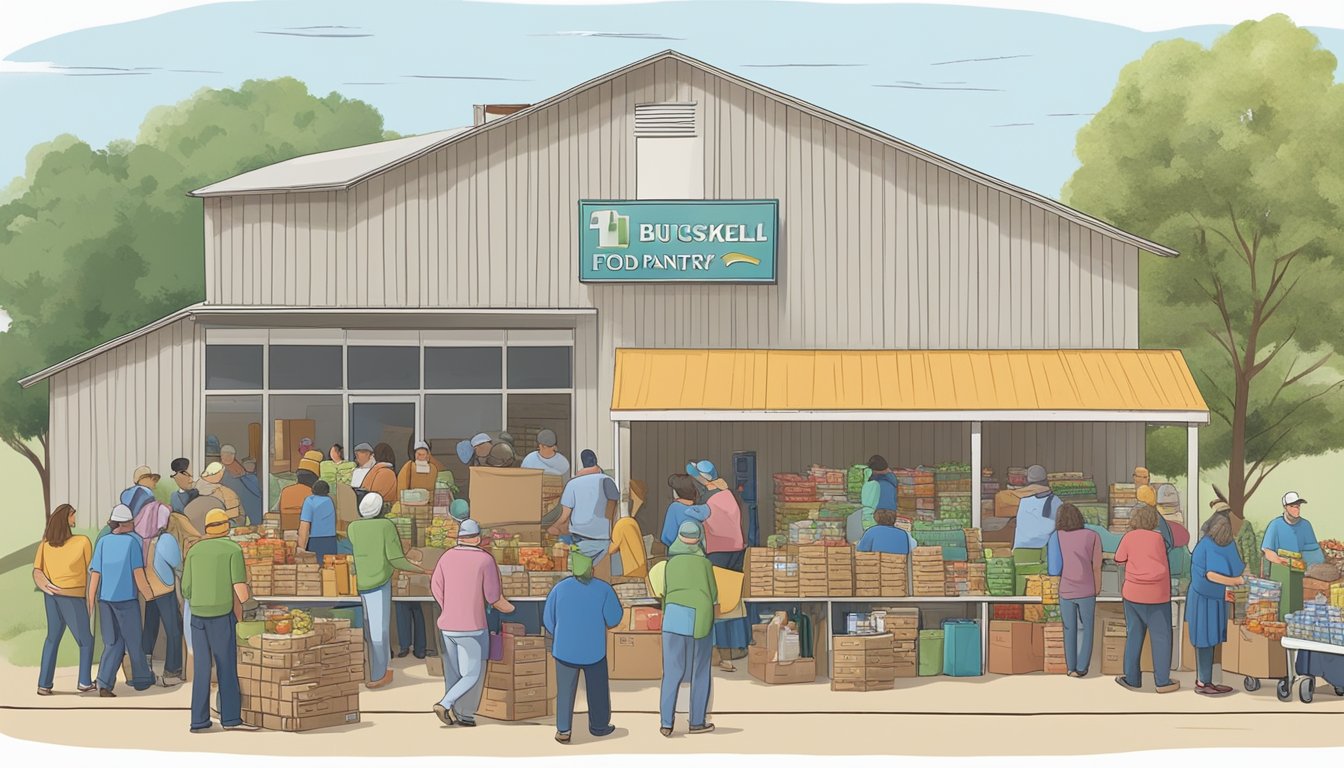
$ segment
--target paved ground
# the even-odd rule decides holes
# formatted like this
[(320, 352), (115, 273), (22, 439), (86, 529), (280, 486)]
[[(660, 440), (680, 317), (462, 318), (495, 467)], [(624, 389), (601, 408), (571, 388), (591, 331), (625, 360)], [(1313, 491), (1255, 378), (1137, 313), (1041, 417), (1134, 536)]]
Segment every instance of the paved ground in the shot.
[[(122, 691), (113, 701), (68, 693), (43, 699), (34, 694), (35, 670), (0, 664), (0, 730), (14, 737), (80, 746), (146, 748), (134, 734), (146, 732), (148, 717), (163, 725), (155, 731), (154, 745), (165, 749), (233, 753), (313, 755), (312, 741), (320, 736), (325, 754), (538, 756), (575, 753), (786, 753), (836, 755), (1065, 755), (1180, 748), (1337, 747), (1344, 700), (1323, 689), (1312, 705), (1279, 702), (1270, 687), (1211, 700), (1187, 690), (1167, 695), (1127, 692), (1103, 676), (1083, 680), (1041, 675), (963, 679), (936, 678), (901, 681), (895, 691), (875, 693), (832, 693), (826, 684), (767, 686), (739, 673), (715, 673), (714, 734), (688, 736), (679, 717), (680, 731), (669, 740), (658, 734), (656, 682), (613, 682), (616, 734), (598, 741), (587, 736), (583, 714), (578, 715), (574, 743), (565, 748), (553, 742), (553, 720), (502, 724), (482, 719), (478, 729), (443, 729), (428, 709), (441, 696), (441, 682), (429, 678), (422, 662), (395, 661), (398, 679), (389, 689), (362, 692), (363, 723), (306, 734), (188, 733), (188, 689)], [(73, 669), (60, 670), (56, 689), (74, 691)], [(1186, 686), (1193, 685), (1190, 674), (1178, 675)]]

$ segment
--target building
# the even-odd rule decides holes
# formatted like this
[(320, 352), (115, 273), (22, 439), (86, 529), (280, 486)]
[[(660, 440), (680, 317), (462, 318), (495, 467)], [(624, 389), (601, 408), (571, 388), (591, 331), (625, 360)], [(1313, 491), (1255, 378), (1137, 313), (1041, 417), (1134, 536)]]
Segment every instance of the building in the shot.
[[(72, 502), (88, 518), (109, 509), (139, 463), (164, 468), (175, 455), (191, 456), (197, 468), (226, 442), (253, 458), (273, 500), (305, 436), (320, 448), (387, 435), (401, 462), (412, 435), (425, 435), (448, 466), (459, 468), (452, 444), (479, 431), (510, 430), (524, 451), (536, 427), (553, 427), (570, 459), (589, 446), (624, 480), (643, 479), (660, 514), (666, 475), (703, 456), (726, 464), (733, 449), (757, 450), (761, 477), (818, 463), (845, 467), (881, 450), (894, 464), (960, 460), (1002, 469), (1031, 463), (1092, 473), (1098, 482), (1125, 481), (1144, 457), (1144, 424), (1173, 423), (1195, 430), (1208, 412), (1179, 352), (1138, 350), (1139, 260), (1176, 257), (1170, 249), (812, 105), (668, 50), (528, 107), (479, 110), (476, 126), (297, 158), (200, 188), (205, 232), (206, 300), (23, 380), (50, 382), (53, 499)], [(718, 261), (664, 259), (624, 264), (628, 217), (677, 225), (634, 233), (673, 241), (640, 245), (644, 253), (715, 255)], [(726, 222), (717, 235), (734, 243), (677, 242)]]

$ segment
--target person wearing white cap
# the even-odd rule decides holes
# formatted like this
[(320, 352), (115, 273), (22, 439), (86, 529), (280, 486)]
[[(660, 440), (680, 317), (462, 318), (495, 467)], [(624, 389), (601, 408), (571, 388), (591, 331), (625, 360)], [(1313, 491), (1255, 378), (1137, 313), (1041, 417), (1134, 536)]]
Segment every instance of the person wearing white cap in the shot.
[(468, 440), (460, 441), (456, 447), (457, 456), (461, 462), (469, 467), (474, 466), (489, 466), (487, 460), (493, 449), (493, 440), (485, 433), (479, 433)]
[(91, 616), (96, 606), (103, 629), (104, 650), (96, 680), (101, 697), (114, 697), (115, 680), (125, 654), (129, 651), (132, 670), (131, 687), (140, 692), (155, 684), (156, 680), (146, 657), (141, 651), (143, 643), (143, 627), (138, 596), (151, 601), (153, 597), (146, 574), (142, 539), (133, 532), (133, 516), (129, 507), (119, 503), (110, 514), (109, 534), (100, 538), (95, 545), (90, 563), (90, 574), (87, 595), (88, 608)]
[(443, 725), (475, 726), (475, 712), (479, 706), (490, 641), (484, 606), (489, 605), (502, 613), (512, 613), (515, 607), (504, 597), (498, 566), (491, 554), (480, 547), (481, 529), (476, 520), (467, 519), (461, 523), (457, 536), (457, 545), (441, 556), (431, 578), (431, 592), (441, 609), (437, 626), (442, 636), (445, 686), (445, 695), (432, 708)]
[(393, 680), (390, 662), (391, 579), (394, 571), (424, 572), (419, 566), (407, 560), (394, 523), (383, 516), (384, 500), (379, 493), (367, 493), (359, 504), (360, 519), (349, 523), (347, 536), (352, 548), (358, 589), (365, 613), (364, 634), (368, 648), (370, 679), (366, 684), (371, 689), (383, 688)]
[(1263, 556), (1272, 563), (1283, 565), (1287, 564), (1286, 559), (1277, 554), (1279, 550), (1301, 553), (1303, 562), (1308, 566), (1324, 563), (1324, 556), (1311, 523), (1301, 516), (1302, 506), (1308, 502), (1293, 490), (1282, 496), (1283, 515), (1268, 523), (1262, 542)]
[(570, 461), (558, 451), (558, 440), (554, 431), (550, 429), (543, 429), (538, 432), (537, 440), (538, 448), (525, 457), (520, 466), (525, 469), (539, 469), (548, 475), (560, 477), (563, 482), (569, 482), (571, 471)]

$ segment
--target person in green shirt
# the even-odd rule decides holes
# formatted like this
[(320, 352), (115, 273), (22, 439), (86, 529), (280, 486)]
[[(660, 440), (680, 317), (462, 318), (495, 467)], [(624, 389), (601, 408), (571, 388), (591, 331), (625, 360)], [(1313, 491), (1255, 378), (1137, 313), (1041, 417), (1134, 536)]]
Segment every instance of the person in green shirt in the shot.
[(216, 510), (208, 513), (205, 523), (205, 537), (191, 546), (183, 565), (181, 584), (183, 599), (190, 601), (192, 609), (190, 624), (194, 652), (193, 663), (191, 733), (207, 732), (212, 726), (210, 718), (211, 668), (212, 662), (218, 682), (220, 721), (226, 731), (256, 731), (258, 727), (243, 723), (241, 716), (241, 695), (237, 664), (236, 628), (242, 605), (250, 596), (242, 548), (227, 536), (230, 528), (228, 512)]
[(660, 695), (660, 731), (665, 737), (672, 734), (677, 693), (682, 681), (689, 679), (691, 690), (690, 734), (706, 733), (714, 730), (714, 725), (707, 722), (711, 686), (712, 628), (718, 594), (711, 563), (706, 557), (703, 547), (703, 530), (700, 523), (687, 520), (680, 525), (677, 540), (672, 543), (660, 579), (651, 576), (662, 588), (664, 615), (662, 633), (663, 672)]
[(394, 569), (423, 573), (421, 568), (407, 560), (394, 524), (383, 516), (384, 499), (378, 493), (368, 493), (359, 504), (360, 519), (350, 523), (346, 534), (353, 551), (357, 585), (365, 614), (364, 633), (369, 652), (370, 681), (366, 685), (371, 689), (385, 687), (394, 679), (390, 664), (391, 579)]

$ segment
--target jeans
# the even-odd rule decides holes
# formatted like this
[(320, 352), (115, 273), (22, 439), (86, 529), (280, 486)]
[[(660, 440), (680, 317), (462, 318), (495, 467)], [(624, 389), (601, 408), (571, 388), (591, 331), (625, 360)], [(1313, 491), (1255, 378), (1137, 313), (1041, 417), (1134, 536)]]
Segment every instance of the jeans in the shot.
[(182, 624), (187, 652), (192, 652), (193, 646), (193, 639), (191, 631), (191, 620), (192, 616), (189, 601), (184, 598), (182, 602), (183, 623)]
[(461, 719), (473, 721), (480, 703), (485, 674), (485, 666), (489, 649), (489, 635), (488, 630), (470, 634), (441, 632), (444, 647), (443, 662), (445, 685), (445, 694), (440, 702), (442, 706), (452, 711)]
[(391, 581), (377, 588), (359, 593), (364, 610), (364, 634), (368, 649), (370, 682), (378, 682), (386, 676), (390, 662)]
[(557, 696), (556, 711), (556, 731), (567, 734), (571, 731), (580, 670), (584, 675), (588, 708), (588, 725), (590, 733), (596, 735), (606, 730), (611, 722), (611, 707), (607, 661), (605, 657), (594, 664), (575, 666), (555, 659)]
[(338, 541), (336, 536), (315, 537), (310, 537), (306, 550), (316, 555), (318, 566), (324, 565), (324, 555), (333, 555), (337, 554)]
[(423, 657), (426, 652), (426, 630), (425, 611), (423, 605), (419, 603), (397, 602), (395, 606), (399, 650), (403, 652), (411, 647), (417, 657)]
[(706, 725), (711, 687), (711, 658), (713, 649), (712, 636), (697, 639), (667, 632), (662, 632), (663, 673), (660, 694), (660, 725), (667, 728), (673, 727), (677, 695), (681, 682), (688, 679), (691, 687), (690, 723), (693, 728)]
[(180, 676), (183, 671), (184, 661), (182, 622), (176, 594), (170, 593), (145, 603), (143, 639), (143, 652), (146, 657), (151, 655), (157, 642), (160, 620), (163, 626), (166, 646), (164, 672), (166, 676)]
[(132, 670), (131, 687), (140, 692), (154, 684), (155, 678), (143, 653), (142, 618), (138, 601), (133, 600), (115, 602), (99, 601), (99, 617), (103, 628), (104, 650), (100, 662), (97, 680), (100, 687), (110, 691), (114, 689), (116, 677), (120, 669), (124, 655), (129, 651)]
[(42, 649), (38, 688), (52, 689), (59, 646), (68, 628), (79, 649), (79, 671), (78, 684), (84, 688), (92, 684), (92, 664), (94, 647), (86, 601), (81, 597), (44, 595), (47, 626), (47, 635)]
[(611, 547), (611, 539), (593, 539), (574, 534), (568, 534), (558, 538), (563, 543), (577, 545), (580, 553), (591, 559), (595, 566), (605, 559)]
[(1061, 598), (1060, 602), (1064, 629), (1065, 659), (1068, 672), (1086, 673), (1089, 669), (1093, 647), (1096, 597), (1073, 599)]
[(213, 663), (218, 683), (218, 708), (222, 726), (229, 727), (241, 724), (241, 695), (237, 664), (236, 616), (232, 612), (218, 617), (192, 616), (191, 627), (194, 648), (191, 711), (191, 729), (210, 727), (211, 664)]
[(1195, 649), (1197, 658), (1197, 681), (1207, 685), (1212, 684), (1213, 667), (1215, 651), (1215, 647), (1211, 647), (1205, 648), (1201, 647)]
[(1170, 603), (1152, 604), (1138, 604), (1125, 599), (1124, 604), (1127, 629), (1127, 634), (1124, 657), (1124, 676), (1127, 683), (1136, 688), (1142, 686), (1142, 675), (1140, 667), (1145, 631), (1151, 642), (1155, 684), (1160, 687), (1170, 684), (1170, 674), (1172, 647), (1172, 615)]

